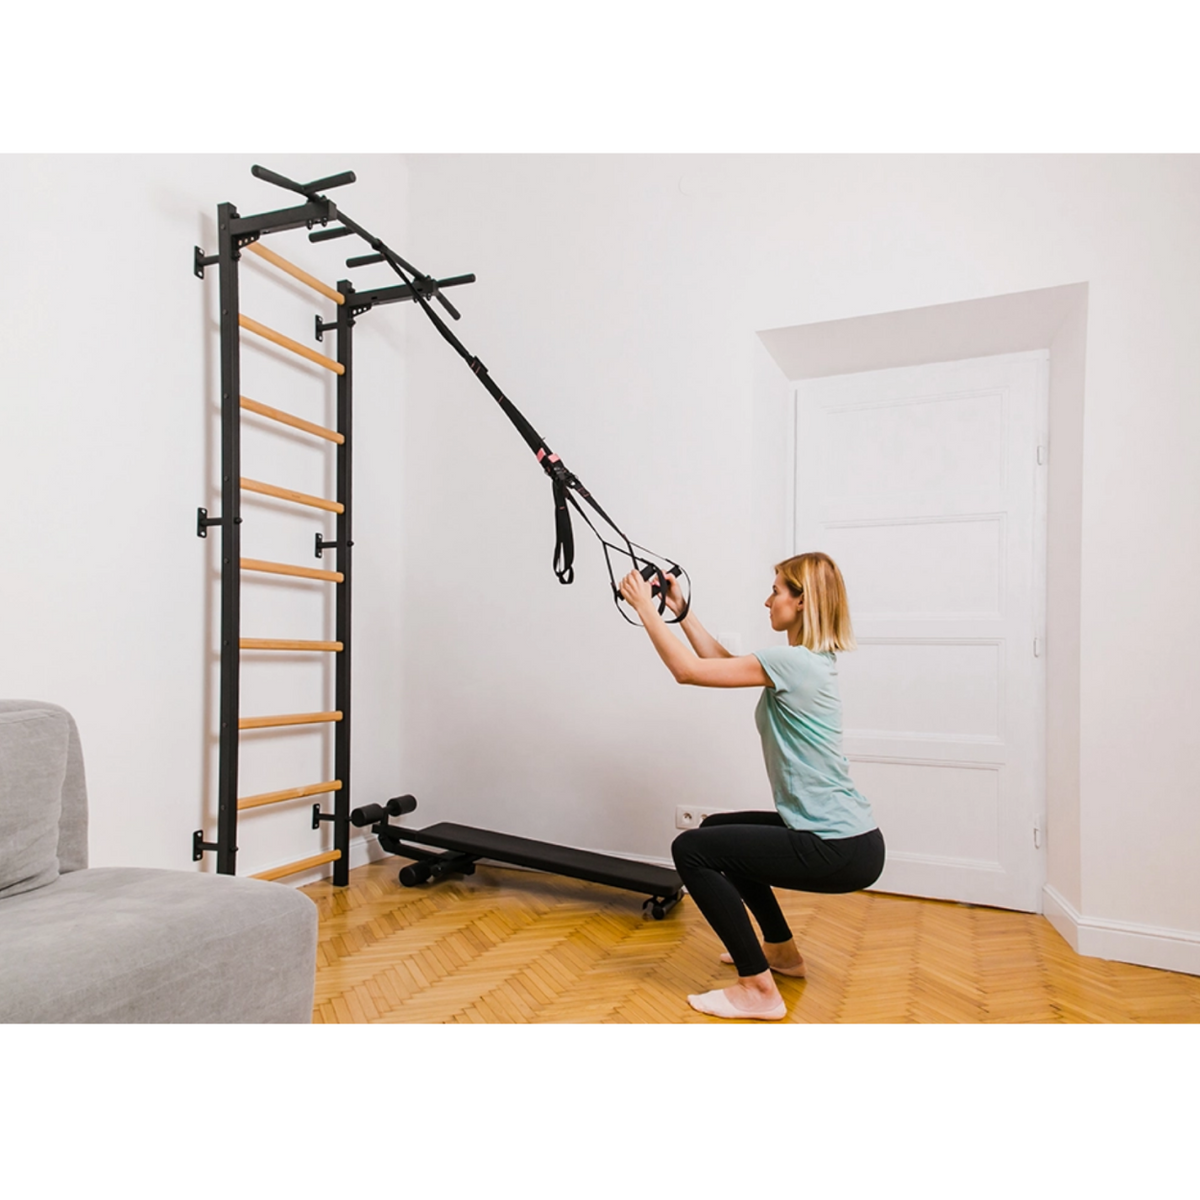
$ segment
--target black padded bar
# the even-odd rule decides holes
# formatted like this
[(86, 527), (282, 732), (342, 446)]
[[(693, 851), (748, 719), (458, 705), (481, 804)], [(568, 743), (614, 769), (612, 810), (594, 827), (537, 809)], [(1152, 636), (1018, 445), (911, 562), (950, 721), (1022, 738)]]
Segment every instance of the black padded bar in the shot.
[(252, 165), (251, 174), (255, 177), (279, 187), (307, 196), (308, 194), (304, 186), (267, 168), (257, 165)]
[(393, 832), (406, 840), (512, 865), (526, 867), (633, 891), (656, 897), (668, 897), (680, 892), (682, 881), (675, 871), (662, 867), (452, 823), (442, 822), (417, 831), (393, 827)]
[(356, 174), (352, 171), (346, 171), (337, 174), (321, 178), (303, 185), (305, 192), (309, 194), (343, 186), (356, 182)]
[(312, 232), (308, 235), (310, 242), (315, 243), (353, 235), (354, 231), (344, 227), (331, 228), (323, 229)]

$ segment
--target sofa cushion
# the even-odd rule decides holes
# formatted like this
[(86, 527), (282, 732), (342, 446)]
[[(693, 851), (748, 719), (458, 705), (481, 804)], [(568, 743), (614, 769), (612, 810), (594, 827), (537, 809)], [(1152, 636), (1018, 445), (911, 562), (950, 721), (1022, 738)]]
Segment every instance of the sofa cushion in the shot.
[(63, 709), (32, 709), (0, 713), (0, 900), (43, 887), (59, 877), (58, 845), (63, 783), (66, 775), (70, 721)]
[(305, 894), (285, 885), (244, 878), (148, 868), (95, 868), (65, 874), (48, 887), (0, 902), (0, 1022), (39, 1023), (215, 1023), (309, 1022), (313, 1011), (318, 908)]

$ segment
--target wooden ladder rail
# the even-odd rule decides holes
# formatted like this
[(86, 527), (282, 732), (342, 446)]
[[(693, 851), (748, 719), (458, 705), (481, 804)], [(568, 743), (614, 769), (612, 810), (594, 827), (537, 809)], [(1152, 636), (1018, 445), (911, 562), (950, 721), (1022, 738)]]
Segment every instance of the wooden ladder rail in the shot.
[(251, 717), (239, 717), (238, 726), (239, 730), (246, 730), (336, 722), (343, 720), (343, 712), (336, 710), (331, 711)]
[(317, 352), (297, 341), (239, 312), (238, 321), (240, 327), (269, 341), (338, 375), (343, 375), (346, 369), (344, 365)]
[(249, 243), (244, 248), (339, 305), (344, 304), (345, 298), (342, 293), (327, 285), (274, 251), (270, 250), (260, 242)]
[(261, 416), (339, 445), (344, 444), (345, 438), (342, 433), (303, 419), (245, 396), (240, 396), (240, 407)]
[(240, 478), (240, 485), (243, 491), (247, 491), (334, 513), (344, 512), (344, 506), (339, 502), (244, 477)]
[(240, 562), (242, 571), (248, 571), (340, 583), (345, 579), (341, 572), (304, 567), (255, 559), (241, 558)]
[(239, 810), (246, 810), (311, 796), (331, 793), (341, 790), (342, 784), (339, 779), (324, 782), (239, 798), (238, 803)]
[(279, 879), (326, 863), (335, 862), (341, 859), (342, 855), (339, 848), (331, 851), (323, 852), (295, 862), (254, 874), (251, 878), (268, 881)]
[(250, 651), (281, 651), (326, 652), (340, 653), (343, 649), (343, 643), (336, 641), (324, 641), (301, 639), (239, 638), (239, 649)]

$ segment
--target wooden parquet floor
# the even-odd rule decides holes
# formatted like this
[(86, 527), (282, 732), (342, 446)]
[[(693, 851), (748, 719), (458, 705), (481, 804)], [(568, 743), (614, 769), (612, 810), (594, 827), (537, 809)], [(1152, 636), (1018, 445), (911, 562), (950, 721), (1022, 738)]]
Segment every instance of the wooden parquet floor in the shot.
[[(407, 890), (396, 881), (401, 859), (389, 859), (354, 869), (344, 890), (325, 882), (303, 888), (321, 911), (314, 1022), (326, 1023), (719, 1023), (690, 1009), (685, 996), (733, 982), (733, 968), (719, 964), (720, 943), (687, 896), (662, 922), (642, 917), (640, 897), (611, 888), (524, 871), (479, 867), (474, 875)], [(780, 902), (807, 960), (807, 980), (778, 979), (789, 1012), (785, 1023), (1200, 1022), (1200, 978), (1077, 956), (1044, 917), (873, 893), (828, 897), (779, 891)]]

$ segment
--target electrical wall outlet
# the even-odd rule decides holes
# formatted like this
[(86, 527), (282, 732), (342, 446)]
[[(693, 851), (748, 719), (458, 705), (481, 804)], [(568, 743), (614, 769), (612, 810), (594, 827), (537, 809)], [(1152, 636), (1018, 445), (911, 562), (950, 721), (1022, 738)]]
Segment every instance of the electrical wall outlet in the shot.
[(677, 829), (690, 829), (699, 827), (707, 817), (722, 813), (737, 811), (705, 806), (696, 806), (680, 805), (676, 807), (675, 824)]
[(705, 819), (711, 816), (736, 811), (727, 809), (703, 806), (696, 809), (696, 823), (698, 827)]

